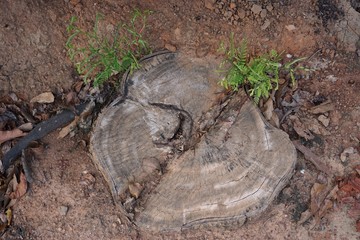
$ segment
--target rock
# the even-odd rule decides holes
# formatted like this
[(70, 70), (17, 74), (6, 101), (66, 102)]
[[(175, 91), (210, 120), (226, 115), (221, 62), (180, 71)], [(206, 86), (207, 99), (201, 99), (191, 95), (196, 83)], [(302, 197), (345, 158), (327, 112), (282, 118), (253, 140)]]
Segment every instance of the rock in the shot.
[(270, 25), (271, 21), (270, 23), (270, 20), (266, 19), (264, 23), (261, 27), (261, 31), (262, 29), (263, 31), (267, 29)]
[(328, 75), (326, 78), (326, 80), (331, 81), (333, 83), (334, 83), (339, 79), (333, 75)]
[(166, 43), (164, 47), (168, 50), (172, 52), (175, 52), (177, 50), (176, 46), (173, 45), (169, 43)]
[(266, 8), (270, 13), (273, 9), (273, 6), (270, 4), (266, 6)]
[(176, 27), (178, 28), (175, 28), (174, 33), (176, 39), (180, 39), (181, 37), (181, 32), (180, 28)]
[(343, 149), (345, 150), (341, 153), (340, 158), (343, 163), (347, 161), (349, 156), (356, 153), (356, 150), (352, 147), (348, 147), (350, 148)]
[(60, 206), (59, 211), (60, 215), (62, 216), (66, 216), (67, 212), (68, 214), (69, 207), (65, 206)]
[(323, 115), (320, 115), (318, 118), (319, 121), (326, 127), (328, 127), (330, 122), (330, 119)]
[(231, 10), (232, 9), (235, 9), (236, 8), (236, 4), (233, 2), (231, 2), (229, 6)]
[(267, 14), (267, 10), (266, 9), (262, 9), (260, 15), (260, 17), (264, 19), (265, 17), (266, 19)]
[(18, 127), (21, 131), (26, 132), (28, 132), (32, 130), (33, 128), (33, 124), (30, 122), (26, 123), (25, 123), (21, 125)]
[(35, 97), (30, 100), (30, 103), (36, 103), (34, 102), (41, 103), (50, 103), (54, 102), (54, 95), (50, 92), (46, 92), (42, 93)]
[(246, 11), (243, 9), (239, 9), (237, 13), (237, 15), (240, 19), (244, 19), (246, 16)]
[(253, 14), (257, 15), (262, 11), (262, 7), (260, 5), (254, 4), (251, 9), (251, 10), (253, 13)]
[(286, 25), (285, 28), (289, 31), (293, 31), (297, 28), (293, 25)]

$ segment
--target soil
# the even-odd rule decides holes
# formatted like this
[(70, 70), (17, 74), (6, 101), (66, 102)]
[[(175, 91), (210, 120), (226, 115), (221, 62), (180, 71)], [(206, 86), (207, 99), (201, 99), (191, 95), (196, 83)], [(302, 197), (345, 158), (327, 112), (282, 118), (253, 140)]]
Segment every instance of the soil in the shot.
[[(108, 0), (20, 1), (0, 0), (0, 95), (14, 92), (27, 101), (42, 92), (50, 91), (57, 93), (67, 92), (78, 79), (64, 47), (67, 39), (66, 28), (71, 16), (77, 16), (81, 25), (87, 29), (91, 29), (97, 11), (104, 14), (105, 28), (130, 18), (132, 10), (137, 9), (154, 11), (149, 18), (147, 30), (144, 34), (154, 51), (166, 48), (198, 57), (214, 55), (221, 61), (222, 57), (217, 51), (221, 41), (227, 42), (232, 31), (238, 39), (247, 38), (251, 56), (275, 49), (290, 57), (309, 57), (307, 64), (316, 71), (298, 77), (298, 89), (306, 93), (313, 104), (329, 100), (335, 104), (331, 111), (320, 114), (312, 114), (302, 108), (295, 114), (302, 120), (324, 118), (330, 121), (321, 128), (326, 130), (318, 134), (311, 140), (303, 140), (303, 144), (320, 157), (321, 161), (339, 178), (345, 178), (360, 161), (359, 151), (360, 127), (360, 20), (359, 1), (336, 0), (294, 1), (284, 0), (232, 1), (228, 0), (180, 1), (144, 1)], [(149, 233), (125, 225), (120, 219), (119, 213), (104, 179), (93, 163), (80, 135), (59, 140), (57, 131), (42, 139), (43, 147), (36, 150), (36, 158), (32, 164), (34, 181), (29, 191), (13, 208), (13, 217), (11, 225), (3, 235), (2, 239), (360, 239), (360, 234), (356, 230), (356, 222), (360, 216), (354, 217), (348, 214), (348, 206), (334, 202), (334, 206), (325, 213), (317, 223), (311, 218), (302, 225), (299, 221), (302, 213), (309, 208), (311, 200), (311, 190), (314, 183), (331, 181), (299, 152), (296, 170), (289, 184), (264, 214), (240, 227), (235, 226), (185, 230), (181, 232)], [(344, 161), (340, 160), (341, 153), (350, 146), (356, 150)], [(291, 125), (287, 119), (282, 127), (289, 133), (292, 139), (297, 139), (294, 130), (286, 127)]]

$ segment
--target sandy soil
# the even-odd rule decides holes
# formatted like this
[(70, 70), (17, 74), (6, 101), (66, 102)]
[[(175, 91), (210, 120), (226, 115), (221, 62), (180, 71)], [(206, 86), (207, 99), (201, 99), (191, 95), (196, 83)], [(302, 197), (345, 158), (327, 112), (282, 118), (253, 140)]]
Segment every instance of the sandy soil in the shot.
[[(320, 157), (336, 176), (344, 177), (352, 171), (352, 167), (360, 163), (359, 149), (360, 129), (360, 38), (360, 17), (358, 1), (335, 0), (299, 1), (278, 0), (244, 1), (209, 0), (201, 1), (128, 1), (124, 0), (88, 1), (75, 0), (53, 1), (20, 1), (0, 0), (0, 95), (13, 91), (27, 100), (45, 91), (66, 92), (77, 79), (64, 47), (67, 38), (65, 30), (71, 16), (78, 16), (81, 26), (90, 29), (97, 12), (104, 13), (107, 26), (129, 19), (133, 8), (153, 10), (145, 35), (154, 50), (166, 48), (184, 52), (192, 56), (203, 57), (207, 55), (216, 55), (221, 59), (217, 52), (220, 42), (228, 40), (231, 31), (240, 38), (247, 37), (251, 54), (262, 53), (271, 49), (282, 51), (295, 57), (310, 56), (309, 65), (318, 69), (308, 76), (299, 79), (299, 89), (307, 92), (313, 98), (320, 95), (336, 104), (334, 109), (323, 116), (329, 120), (325, 134), (317, 135), (316, 140), (306, 142), (307, 146)], [(13, 222), (1, 238), (6, 239), (360, 239), (360, 235), (356, 230), (356, 218), (349, 216), (347, 206), (334, 204), (315, 226), (313, 218), (303, 224), (298, 223), (302, 212), (309, 208), (311, 189), (314, 183), (323, 181), (324, 175), (299, 153), (298, 163), (293, 177), (274, 203), (264, 214), (240, 227), (236, 226), (186, 230), (182, 232), (156, 233), (143, 232), (123, 224), (105, 181), (93, 164), (87, 148), (81, 141), (83, 135), (57, 140), (58, 132), (54, 132), (41, 141), (46, 144), (36, 150), (36, 158), (32, 165), (35, 182), (31, 186), (30, 190), (13, 209)], [(354, 147), (356, 151), (347, 162), (340, 161), (340, 155), (347, 147)], [(299, 112), (305, 120), (315, 117), (304, 110)], [(288, 129), (290, 136), (294, 137), (294, 132)]]

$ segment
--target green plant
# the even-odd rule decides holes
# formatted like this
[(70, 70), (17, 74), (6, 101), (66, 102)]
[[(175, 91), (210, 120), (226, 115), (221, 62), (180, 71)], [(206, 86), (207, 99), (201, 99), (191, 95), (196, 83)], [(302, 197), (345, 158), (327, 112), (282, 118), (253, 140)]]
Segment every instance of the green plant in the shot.
[(284, 71), (288, 72), (293, 84), (295, 83), (295, 71), (303, 67), (298, 66), (294, 67), (295, 64), (307, 58), (302, 58), (296, 59), (283, 65), (280, 63), (281, 59), (281, 55), (274, 50), (272, 50), (268, 53), (252, 59), (248, 61), (247, 54), (247, 45), (246, 40), (243, 40), (239, 48), (235, 46), (234, 35), (233, 32), (230, 36), (230, 46), (226, 49), (223, 42), (220, 47), (220, 50), (224, 52), (227, 58), (220, 64), (220, 69), (224, 69), (225, 63), (230, 63), (231, 65), (230, 69), (226, 69), (226, 76), (219, 82), (225, 89), (231, 89), (237, 91), (240, 86), (248, 86), (249, 95), (253, 97), (255, 102), (258, 103), (261, 98), (268, 98), (272, 89), (278, 90), (279, 76), (280, 71)]
[(95, 23), (92, 31), (88, 32), (82, 29), (76, 25), (77, 20), (76, 16), (71, 18), (67, 30), (69, 36), (66, 43), (67, 52), (70, 59), (74, 64), (78, 73), (82, 76), (83, 80), (87, 83), (89, 78), (93, 79), (93, 85), (98, 86), (102, 84), (113, 75), (124, 72), (130, 69), (131, 72), (139, 67), (139, 59), (143, 56), (151, 52), (147, 42), (143, 38), (143, 33), (146, 26), (146, 22), (147, 18), (151, 12), (147, 11), (142, 12), (135, 10), (129, 23), (119, 23), (113, 31), (109, 34), (102, 33), (99, 28), (99, 24), (104, 16), (100, 14), (96, 15)]

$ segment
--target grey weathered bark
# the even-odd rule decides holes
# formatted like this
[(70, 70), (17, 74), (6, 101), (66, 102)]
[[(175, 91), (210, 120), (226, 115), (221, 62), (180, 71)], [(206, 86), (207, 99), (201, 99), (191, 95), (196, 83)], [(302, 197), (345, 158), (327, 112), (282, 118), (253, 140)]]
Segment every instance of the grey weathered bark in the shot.
[(129, 185), (136, 183), (145, 186), (160, 169), (160, 165), (168, 164), (158, 184), (152, 191), (143, 191), (140, 203), (143, 210), (135, 216), (136, 224), (146, 229), (157, 230), (180, 229), (196, 225), (237, 221), (242, 224), (249, 217), (255, 216), (268, 206), (290, 178), (296, 161), (296, 150), (284, 132), (271, 126), (265, 121), (255, 105), (248, 99), (245, 93), (241, 91), (233, 98), (224, 102), (219, 101), (221, 90), (217, 84), (219, 77), (215, 72), (217, 65), (215, 59), (189, 59), (181, 54), (164, 53), (143, 61), (141, 69), (126, 79), (123, 98), (105, 109), (98, 119), (91, 141), (91, 145), (94, 161), (103, 173), (108, 182), (115, 199), (119, 200), (118, 196), (125, 196), (129, 189)]

